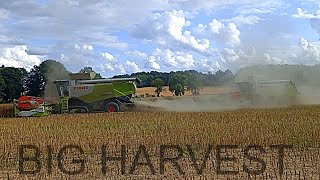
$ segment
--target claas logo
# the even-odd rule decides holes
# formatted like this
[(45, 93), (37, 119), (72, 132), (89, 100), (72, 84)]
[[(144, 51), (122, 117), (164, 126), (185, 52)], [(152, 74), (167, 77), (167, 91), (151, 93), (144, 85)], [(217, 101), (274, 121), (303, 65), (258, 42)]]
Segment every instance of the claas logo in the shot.
[(87, 90), (89, 88), (86, 86), (82, 86), (78, 87), (74, 87), (74, 90)]

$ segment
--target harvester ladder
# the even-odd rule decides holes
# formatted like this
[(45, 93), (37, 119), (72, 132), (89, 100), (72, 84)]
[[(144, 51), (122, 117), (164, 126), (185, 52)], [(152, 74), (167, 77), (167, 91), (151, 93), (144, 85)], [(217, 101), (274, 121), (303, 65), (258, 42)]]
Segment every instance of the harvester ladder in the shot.
[(14, 99), (13, 102), (13, 110), (12, 114), (13, 112), (13, 117), (17, 117), (18, 112), (17, 107), (18, 100)]
[(67, 97), (62, 97), (61, 102), (61, 113), (66, 114), (68, 113), (68, 102), (69, 98)]

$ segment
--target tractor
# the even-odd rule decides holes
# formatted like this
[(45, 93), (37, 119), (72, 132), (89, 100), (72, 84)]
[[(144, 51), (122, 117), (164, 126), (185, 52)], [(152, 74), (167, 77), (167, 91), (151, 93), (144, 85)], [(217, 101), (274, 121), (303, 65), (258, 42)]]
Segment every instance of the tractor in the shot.
[(69, 75), (71, 79), (59, 80), (55, 80), (54, 83), (59, 94), (59, 103), (49, 104), (42, 98), (27, 96), (21, 96), (18, 100), (14, 100), (15, 115), (24, 117), (29, 116), (42, 116), (50, 114), (86, 113), (99, 112), (116, 112), (123, 111), (135, 105), (131, 100), (137, 91), (136, 83), (140, 85), (141, 81), (137, 78), (132, 78), (94, 79), (96, 73), (74, 73)]

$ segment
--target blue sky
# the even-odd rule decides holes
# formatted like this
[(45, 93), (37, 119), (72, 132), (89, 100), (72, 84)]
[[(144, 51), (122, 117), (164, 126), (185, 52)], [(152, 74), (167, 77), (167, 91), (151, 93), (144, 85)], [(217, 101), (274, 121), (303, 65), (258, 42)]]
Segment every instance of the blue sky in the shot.
[(309, 65), (320, 64), (320, 2), (315, 0), (302, 0), (298, 1), (280, 0), (242, 0), (216, 1), (200, 0), (196, 1), (188, 0), (151, 0), (120, 0), (116, 1), (106, 0), (87, 1), (83, 0), (16, 0), (8, 2), (0, 2), (0, 63), (6, 66), (23, 67), (29, 69), (47, 59), (54, 59), (63, 63), (68, 70), (76, 72), (85, 66), (90, 66), (105, 77), (109, 77), (118, 74), (128, 74), (140, 71), (171, 71), (192, 69), (203, 72), (231, 69), (235, 72), (243, 67), (258, 64), (304, 64)]

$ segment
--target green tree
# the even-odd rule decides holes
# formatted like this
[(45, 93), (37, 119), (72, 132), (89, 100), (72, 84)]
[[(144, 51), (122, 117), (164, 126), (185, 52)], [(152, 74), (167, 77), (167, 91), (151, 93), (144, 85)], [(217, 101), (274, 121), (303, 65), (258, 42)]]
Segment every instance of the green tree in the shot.
[(169, 83), (169, 91), (170, 91), (176, 95), (179, 96), (184, 95), (185, 91), (185, 85), (186, 87), (188, 83), (188, 79), (186, 75), (175, 73), (177, 74), (175, 74), (170, 78)]
[(85, 67), (78, 72), (80, 73), (88, 73), (95, 72), (96, 74), (94, 78), (95, 79), (101, 79), (102, 77), (100, 73), (96, 73), (93, 69), (92, 67)]
[(3, 103), (4, 99), (4, 98), (6, 94), (4, 91), (6, 87), (5, 81), (1, 75), (0, 77), (0, 103)]
[(26, 81), (26, 83), (27, 95), (32, 96), (39, 96), (43, 95), (45, 88), (45, 78), (43, 73), (42, 72), (41, 73), (40, 66), (35, 65), (30, 71), (27, 76)]
[(189, 75), (188, 79), (187, 90), (192, 92), (193, 95), (198, 95), (200, 94), (200, 90), (203, 86), (203, 81), (201, 77), (197, 74), (192, 74), (190, 75)]
[(13, 99), (15, 99), (19, 98), (22, 94), (24, 90), (23, 85), (23, 80), (27, 74), (27, 71), (23, 68), (6, 67), (2, 67), (0, 70), (0, 74), (4, 81), (4, 84), (2, 81), (2, 86), (4, 94), (3, 98), (4, 102), (9, 102)]
[(181, 84), (176, 84), (176, 86), (174, 88), (174, 93), (176, 96), (180, 96), (184, 95), (185, 90), (183, 85)]
[(155, 93), (156, 92), (157, 93), (157, 97), (160, 97), (160, 94), (163, 90), (164, 81), (162, 79), (158, 78), (153, 81), (152, 82), (152, 86), (155, 87), (156, 87)]

